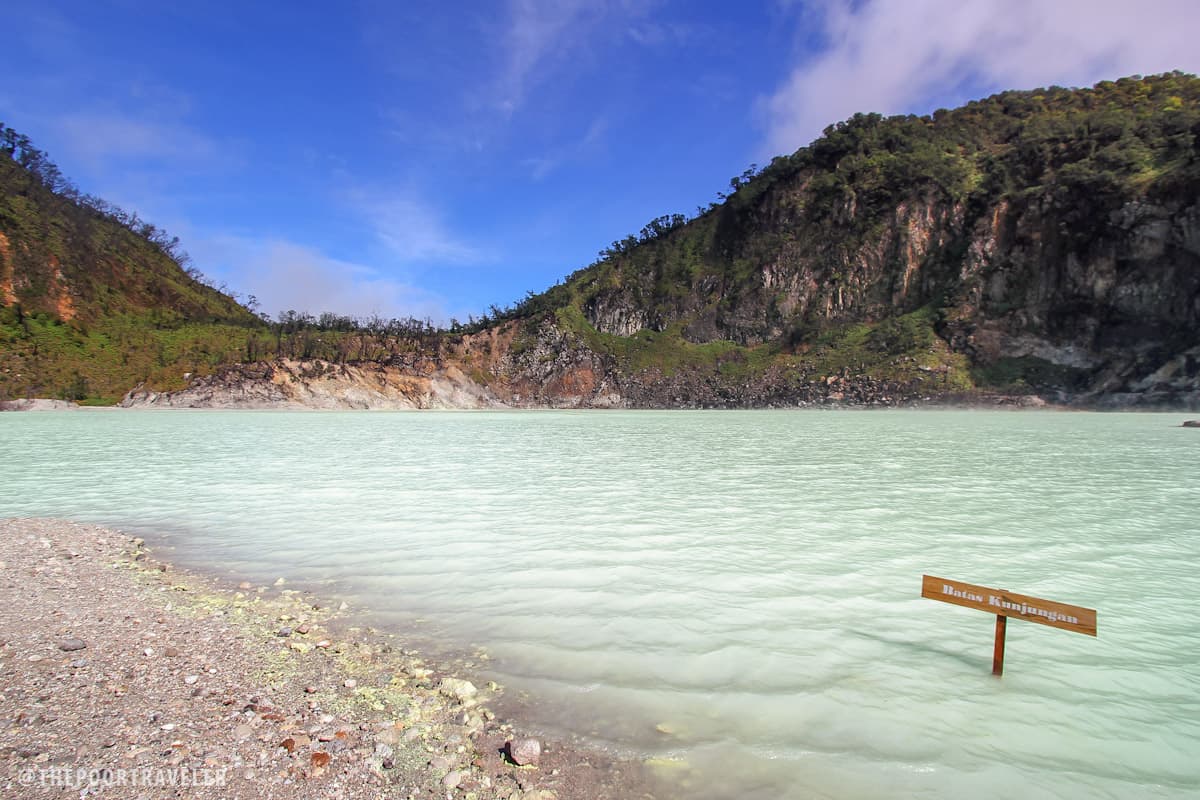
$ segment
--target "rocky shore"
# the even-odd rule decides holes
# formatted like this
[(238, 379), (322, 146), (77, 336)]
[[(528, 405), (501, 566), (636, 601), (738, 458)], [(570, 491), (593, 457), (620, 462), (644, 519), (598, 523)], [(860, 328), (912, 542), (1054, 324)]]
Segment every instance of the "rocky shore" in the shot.
[(461, 798), (465, 800), (566, 800), (573, 798), (649, 798), (670, 796), (643, 764), (523, 735), (488, 709), (503, 688), (458, 676), (424, 659), (394, 635), (353, 626), (354, 618), (346, 606), (282, 586), (226, 586), (153, 559), (140, 539), (96, 526), (55, 520), (0, 520), (0, 783), (0, 796), (25, 798), (75, 796), (221, 798)]
[(0, 412), (7, 411), (53, 411), (76, 410), (80, 407), (77, 403), (53, 399), (19, 399), (13, 400), (0, 401)]

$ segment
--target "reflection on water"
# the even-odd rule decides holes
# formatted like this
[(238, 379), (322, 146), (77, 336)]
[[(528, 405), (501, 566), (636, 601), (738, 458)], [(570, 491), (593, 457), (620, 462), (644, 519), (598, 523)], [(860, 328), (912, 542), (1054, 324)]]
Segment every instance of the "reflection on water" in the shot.
[[(386, 621), (464, 646), (485, 645), (510, 700), (550, 734), (578, 735), (626, 753), (655, 757), (694, 797), (1185, 797), (1200, 787), (1200, 632), (1189, 606), (1200, 593), (1196, 431), (1178, 429), (1178, 416), (942, 411), (888, 412), (647, 412), (359, 413), (147, 412), (0, 415), (0, 515), (66, 516), (164, 533), (184, 563), (266, 580), (329, 581)], [(1016, 622), (1009, 626), (1005, 678), (990, 677), (991, 616), (918, 598), (924, 572), (1099, 608), (1098, 639)]]

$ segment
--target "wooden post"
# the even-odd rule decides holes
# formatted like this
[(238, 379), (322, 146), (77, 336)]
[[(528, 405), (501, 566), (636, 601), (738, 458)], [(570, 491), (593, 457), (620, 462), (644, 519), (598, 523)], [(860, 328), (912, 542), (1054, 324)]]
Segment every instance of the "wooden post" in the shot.
[(1006, 627), (1006, 623), (1007, 617), (1003, 615), (997, 615), (996, 620), (992, 675), (1001, 676), (1003, 671)]
[(987, 612), (997, 616), (992, 675), (1001, 676), (1003, 671), (1006, 623), (1009, 616), (1031, 622), (1072, 631), (1096, 637), (1096, 610), (987, 587), (928, 575), (923, 575), (921, 597), (923, 597)]

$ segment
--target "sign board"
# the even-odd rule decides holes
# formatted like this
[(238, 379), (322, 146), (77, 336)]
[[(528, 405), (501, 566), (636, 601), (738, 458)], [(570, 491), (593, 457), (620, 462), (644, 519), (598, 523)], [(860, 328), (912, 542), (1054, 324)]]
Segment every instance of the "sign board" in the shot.
[(928, 598), (963, 606), (998, 615), (1011, 617), (1093, 636), (1097, 635), (1097, 610), (1070, 605), (1006, 591), (932, 576), (923, 575), (922, 597)]
[(1097, 635), (1096, 610), (1057, 602), (1011, 592), (928, 575), (923, 575), (922, 597), (967, 607), (997, 615), (993, 663), (993, 674), (999, 676), (1003, 671), (1006, 621), (1010, 617), (1093, 636)]

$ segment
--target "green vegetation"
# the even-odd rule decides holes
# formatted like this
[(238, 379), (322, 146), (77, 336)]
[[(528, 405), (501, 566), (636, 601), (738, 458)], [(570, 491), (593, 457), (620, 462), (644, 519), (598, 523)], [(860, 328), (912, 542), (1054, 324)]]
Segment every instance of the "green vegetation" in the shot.
[(1005, 358), (988, 365), (975, 366), (971, 371), (973, 379), (977, 385), (1002, 391), (1025, 392), (1038, 389), (1063, 388), (1070, 390), (1082, 388), (1088, 375), (1086, 370), (1059, 365), (1033, 356), (1015, 358)]

